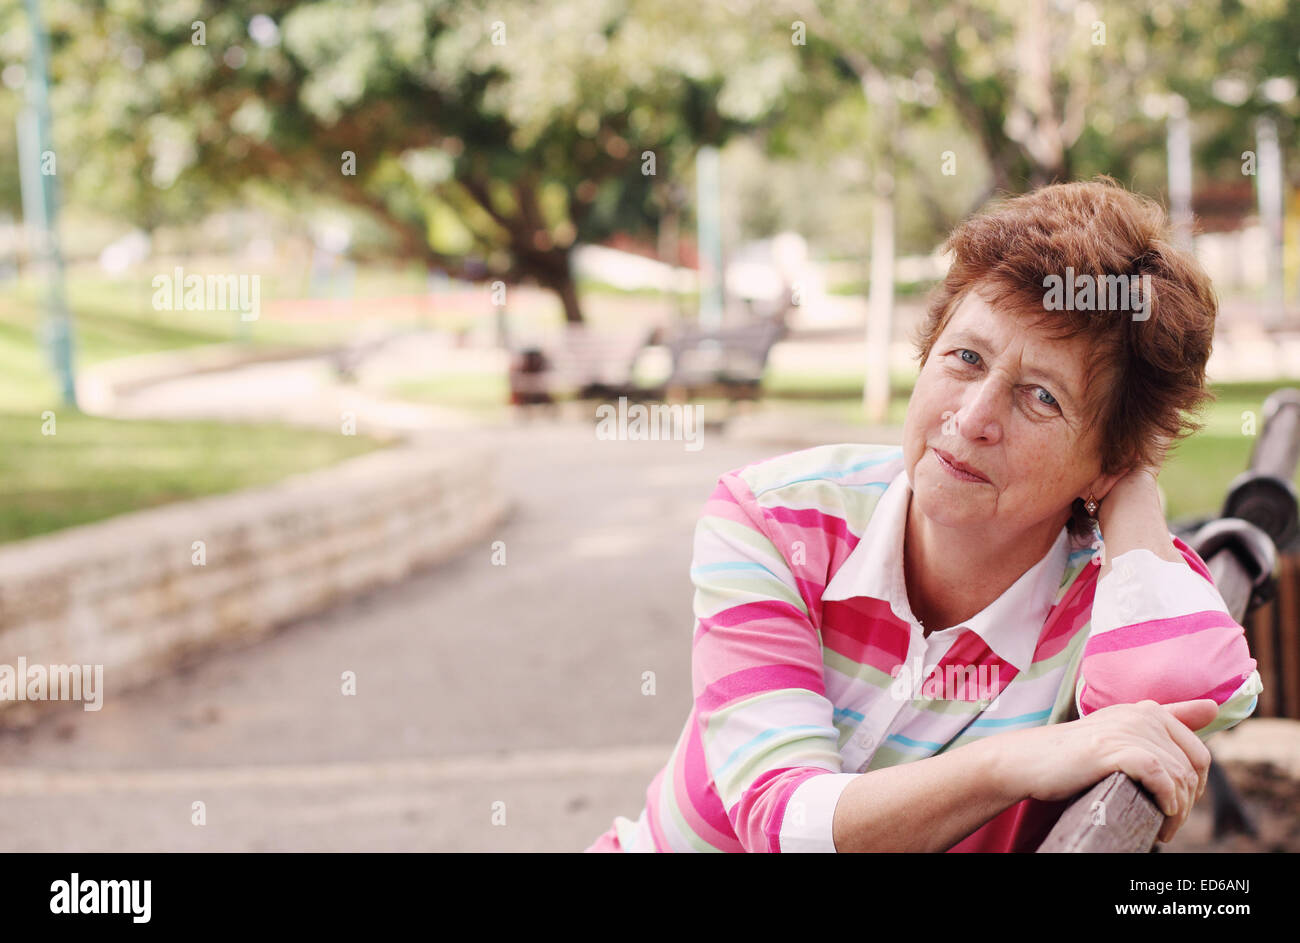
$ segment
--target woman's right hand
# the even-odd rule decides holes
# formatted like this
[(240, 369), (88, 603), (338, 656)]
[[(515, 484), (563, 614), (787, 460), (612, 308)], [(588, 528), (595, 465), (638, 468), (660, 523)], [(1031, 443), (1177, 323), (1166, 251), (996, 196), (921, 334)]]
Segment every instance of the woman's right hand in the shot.
[(1027, 729), (990, 738), (990, 742), (1001, 741), (1003, 767), (1016, 795), (1048, 801), (1067, 799), (1096, 784), (1112, 772), (1121, 771), (1144, 786), (1166, 817), (1156, 840), (1169, 841), (1184, 822), (1205, 788), (1212, 755), (1193, 731), (1213, 721), (1219, 705), (1209, 698), (1162, 705), (1152, 700), (1108, 706), (1074, 722)]

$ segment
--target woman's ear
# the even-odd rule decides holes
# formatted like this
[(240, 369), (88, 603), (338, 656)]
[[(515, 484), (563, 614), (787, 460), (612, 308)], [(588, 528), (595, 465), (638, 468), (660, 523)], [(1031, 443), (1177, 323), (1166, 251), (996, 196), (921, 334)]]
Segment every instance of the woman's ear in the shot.
[[(1129, 472), (1129, 469), (1125, 469), (1109, 475), (1099, 477), (1091, 485), (1091, 492), (1096, 501), (1101, 502), (1117, 482)], [(1086, 494), (1083, 499), (1086, 501)]]

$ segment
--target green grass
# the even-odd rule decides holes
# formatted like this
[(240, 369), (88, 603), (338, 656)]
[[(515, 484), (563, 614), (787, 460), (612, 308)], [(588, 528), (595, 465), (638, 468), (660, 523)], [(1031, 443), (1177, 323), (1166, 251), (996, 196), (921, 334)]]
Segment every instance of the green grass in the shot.
[[(290, 474), (321, 468), (383, 445), (375, 439), (271, 424), (227, 424), (208, 422), (121, 421), (88, 416), (63, 405), (40, 342), (41, 298), (34, 285), (27, 282), (0, 296), (0, 541), (15, 540), (99, 520), (133, 510), (271, 483)], [(76, 366), (80, 368), (124, 356), (232, 341), (235, 315), (225, 324), (202, 312), (156, 312), (137, 286), (105, 279), (69, 280), (67, 301), (76, 323)], [(54, 413), (54, 435), (42, 434), (46, 410)], [(266, 336), (260, 340), (283, 344), (284, 336)]]
[(508, 408), (509, 387), (507, 377), (503, 374), (479, 372), (452, 373), (395, 384), (390, 392), (395, 397), (465, 410), (485, 419), (504, 416)]
[(44, 434), (41, 416), (0, 412), (0, 541), (15, 540), (107, 518), (130, 511), (272, 483), (293, 473), (322, 468), (380, 446), (375, 439), (267, 424), (227, 424), (215, 422), (128, 421), (101, 419), (74, 412), (56, 412), (53, 435)]
[[(770, 368), (764, 376), (763, 388), (764, 398), (798, 400), (846, 400), (860, 404), (863, 396), (863, 380), (861, 374), (841, 374), (822, 372), (792, 371), (778, 371)], [(915, 381), (915, 372), (905, 374), (897, 373), (892, 376), (892, 393), (895, 398), (908, 399)]]
[[(1166, 496), (1168, 518), (1174, 518), (1220, 512), (1229, 485), (1234, 478), (1246, 470), (1256, 438), (1243, 431), (1243, 413), (1253, 412), (1256, 433), (1262, 430), (1262, 407), (1267, 396), (1277, 389), (1293, 385), (1287, 382), (1279, 382), (1216, 384), (1212, 388), (1218, 398), (1201, 416), (1204, 426), (1201, 431), (1179, 444), (1168, 458), (1159, 479)], [(1300, 491), (1300, 474), (1293, 480)]]
[[(110, 278), (90, 267), (69, 273), (66, 282), (66, 301), (75, 323), (74, 363), (79, 368), (135, 354), (238, 341), (255, 346), (294, 345), (325, 347), (354, 335), (358, 325), (353, 319), (279, 320), (264, 317), (244, 323), (236, 312), (154, 310), (150, 272), (137, 273), (128, 278)], [(45, 301), (44, 285), (29, 277), (7, 286), (0, 298), (0, 365), (5, 361), (4, 344), (19, 341), (25, 358), (39, 336)], [(419, 295), (427, 289), (424, 282), (407, 273), (359, 267), (355, 285), (356, 299), (397, 295)], [(271, 299), (303, 297), (307, 288), (304, 277), (271, 273), (260, 277), (260, 302), (264, 309)], [(223, 273), (240, 270), (237, 265), (183, 265), (185, 274)], [(410, 318), (392, 322), (394, 327), (412, 325), (421, 320), (414, 312)], [(13, 386), (0, 377), (0, 403)], [(174, 266), (159, 266), (156, 274), (170, 275)], [(35, 364), (43, 370), (43, 360)]]
[[(865, 279), (831, 284), (827, 289), (828, 294), (840, 296), (859, 296), (865, 298), (869, 295), (870, 287), (869, 281)], [(894, 287), (894, 297), (922, 297), (933, 288), (936, 283), (930, 280), (925, 281), (897, 282)]]

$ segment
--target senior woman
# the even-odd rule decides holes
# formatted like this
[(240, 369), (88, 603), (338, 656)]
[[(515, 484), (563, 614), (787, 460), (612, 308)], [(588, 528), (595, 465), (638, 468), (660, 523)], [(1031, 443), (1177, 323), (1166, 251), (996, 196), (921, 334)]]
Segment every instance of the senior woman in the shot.
[[(1211, 397), (1204, 385), (1217, 305), (1210, 282), (1193, 258), (1173, 247), (1161, 207), (1104, 179), (1044, 188), (1004, 202), (960, 225), (947, 240), (954, 259), (916, 338), (920, 369), (899, 446), (832, 444), (759, 462), (722, 475), (696, 527), (694, 565), (693, 709), (666, 764), (650, 783), (639, 819), (620, 817), (587, 851), (1027, 851), (1037, 846), (1069, 798), (1117, 769), (1141, 781), (1167, 815), (1158, 839), (1171, 839), (1204, 789), (1210, 756), (1202, 740), (1251, 714), (1262, 686), (1241, 627), (1231, 618), (1200, 557), (1166, 528), (1155, 482), (1169, 443), (1200, 428), (1190, 417)], [(1086, 275), (1098, 290), (1060, 302), (1060, 279), (1076, 288)], [(1141, 298), (1104, 290), (1124, 275)]]

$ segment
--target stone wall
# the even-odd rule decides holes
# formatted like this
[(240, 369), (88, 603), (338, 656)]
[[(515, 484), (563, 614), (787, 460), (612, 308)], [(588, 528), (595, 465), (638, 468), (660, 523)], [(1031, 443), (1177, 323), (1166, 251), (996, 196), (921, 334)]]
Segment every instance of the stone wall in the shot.
[[(444, 438), (439, 444), (413, 442), (361, 456), (325, 470), (296, 475), (267, 487), (127, 514), (106, 521), (0, 546), (0, 665), (16, 666), (21, 655), (28, 665), (103, 665), (104, 699), (144, 683), (170, 669), (181, 657), (225, 641), (256, 636), (365, 590), (396, 582), (416, 570), (442, 561), (481, 539), (487, 555), (486, 535), (508, 512), (507, 502), (496, 486), (494, 454), (483, 448), (448, 447)], [(37, 701), (0, 700), (6, 717), (17, 718), (41, 707)]]

